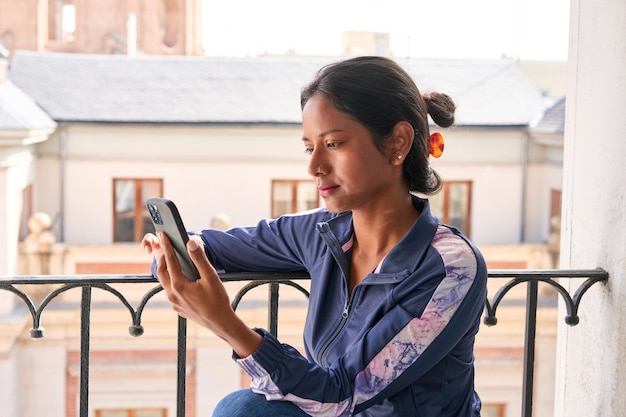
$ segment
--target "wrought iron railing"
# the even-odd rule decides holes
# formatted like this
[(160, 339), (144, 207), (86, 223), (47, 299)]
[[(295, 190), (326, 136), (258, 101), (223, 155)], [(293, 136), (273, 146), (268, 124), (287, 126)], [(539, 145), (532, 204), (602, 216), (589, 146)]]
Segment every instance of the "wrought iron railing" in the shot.
[[(32, 320), (31, 338), (43, 338), (42, 314), (51, 301), (61, 294), (75, 288), (81, 288), (82, 294), (81, 304), (79, 410), (79, 417), (87, 417), (89, 400), (90, 332), (91, 297), (93, 287), (112, 293), (129, 311), (131, 318), (129, 333), (133, 336), (143, 335), (142, 314), (148, 302), (163, 289), (151, 275), (78, 275), (66, 276), (42, 275), (30, 276), (0, 277), (0, 290), (5, 290), (13, 293), (22, 300), (30, 312)], [(527, 283), (524, 359), (523, 399), (521, 417), (530, 417), (532, 413), (535, 340), (537, 322), (536, 317), (538, 305), (538, 283), (544, 283), (555, 288), (563, 301), (567, 312), (565, 323), (573, 326), (579, 323), (578, 311), (582, 298), (586, 291), (597, 282), (607, 282), (609, 273), (601, 269), (586, 270), (489, 270), (489, 279), (503, 279), (508, 280), (493, 297), (486, 299), (484, 323), (489, 326), (497, 324), (496, 311), (509, 291), (519, 285)], [(268, 284), (268, 330), (276, 336), (278, 329), (279, 285), (287, 285), (295, 288), (308, 298), (308, 291), (296, 281), (310, 279), (306, 273), (230, 273), (220, 275), (224, 282), (248, 282), (234, 297), (232, 304), (236, 309), (242, 299), (251, 289)], [(178, 317), (177, 390), (176, 417), (185, 417), (187, 328), (186, 319)], [(155, 283), (154, 287), (143, 296), (137, 307), (133, 307), (124, 295), (113, 286), (127, 283)], [(52, 284), (59, 285), (36, 305), (21, 285), (31, 286)], [(577, 288), (573, 295), (561, 284), (561, 279), (585, 279)]]

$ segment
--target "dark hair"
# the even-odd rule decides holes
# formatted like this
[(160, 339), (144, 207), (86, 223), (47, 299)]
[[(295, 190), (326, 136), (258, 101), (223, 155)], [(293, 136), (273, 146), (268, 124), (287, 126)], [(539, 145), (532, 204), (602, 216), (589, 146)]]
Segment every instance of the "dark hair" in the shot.
[(369, 130), (377, 148), (383, 153), (393, 128), (400, 121), (407, 121), (413, 126), (414, 132), (413, 144), (403, 164), (403, 174), (411, 192), (429, 195), (434, 194), (442, 188), (442, 178), (429, 166), (429, 134), (428, 114), (440, 127), (450, 127), (454, 122), (455, 103), (447, 94), (432, 92), (422, 95), (413, 80), (401, 66), (391, 59), (377, 56), (362, 56), (327, 65), (318, 71), (313, 81), (301, 90), (301, 108), (315, 94), (319, 94), (337, 109), (354, 117)]

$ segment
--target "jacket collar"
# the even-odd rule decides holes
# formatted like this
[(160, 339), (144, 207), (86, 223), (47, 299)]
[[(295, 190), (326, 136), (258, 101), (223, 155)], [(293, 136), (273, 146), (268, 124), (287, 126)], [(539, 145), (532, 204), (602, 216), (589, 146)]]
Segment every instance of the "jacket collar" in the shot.
[[(420, 215), (416, 221), (403, 238), (386, 256), (378, 272), (380, 274), (395, 274), (405, 271), (413, 271), (425, 255), (440, 223), (437, 217), (431, 213), (428, 200), (413, 196), (413, 204), (420, 211)], [(343, 255), (346, 244), (350, 242), (353, 235), (352, 212), (344, 212), (337, 215), (328, 221), (317, 223), (317, 229), (329, 247), (340, 266), (345, 269), (347, 260)]]
[(398, 273), (404, 271), (410, 272), (415, 270), (425, 257), (440, 223), (438, 218), (432, 214), (428, 200), (413, 196), (413, 205), (420, 211), (420, 215), (413, 225), (402, 239), (387, 255), (383, 261), (379, 273)]

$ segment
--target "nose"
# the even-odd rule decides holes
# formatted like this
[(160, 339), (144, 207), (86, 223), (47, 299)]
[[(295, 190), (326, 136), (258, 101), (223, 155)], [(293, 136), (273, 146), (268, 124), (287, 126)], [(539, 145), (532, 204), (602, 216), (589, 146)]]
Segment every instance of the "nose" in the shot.
[(326, 174), (327, 169), (324, 163), (322, 155), (317, 150), (313, 150), (310, 156), (311, 156), (308, 166), (308, 173), (313, 177), (315, 177)]

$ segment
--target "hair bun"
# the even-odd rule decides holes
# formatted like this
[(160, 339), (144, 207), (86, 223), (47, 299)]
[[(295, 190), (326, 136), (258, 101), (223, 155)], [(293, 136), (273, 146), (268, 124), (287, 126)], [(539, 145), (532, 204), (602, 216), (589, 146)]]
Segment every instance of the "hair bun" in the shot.
[(451, 97), (446, 94), (437, 92), (422, 93), (422, 95), (427, 105), (427, 110), (433, 120), (438, 126), (444, 127), (451, 127), (454, 123), (456, 106)]

